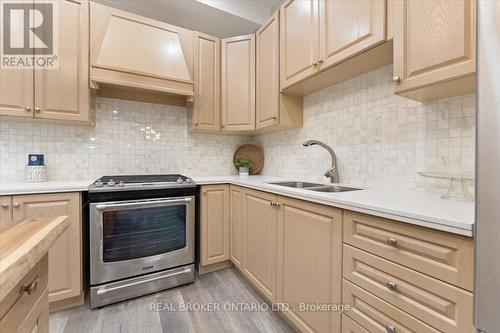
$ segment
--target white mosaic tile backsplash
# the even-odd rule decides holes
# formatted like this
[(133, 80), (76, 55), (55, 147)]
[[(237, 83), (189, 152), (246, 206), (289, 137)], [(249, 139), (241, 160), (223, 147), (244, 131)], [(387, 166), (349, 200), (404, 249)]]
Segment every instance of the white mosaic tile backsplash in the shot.
[(44, 153), (51, 180), (77, 179), (93, 179), (106, 174), (161, 173), (182, 173), (188, 175), (213, 175), (236, 174), (231, 162), (235, 148), (242, 143), (253, 142), (263, 146), (265, 153), (264, 175), (327, 181), (322, 175), (330, 165), (330, 157), (326, 151), (317, 146), (303, 147), (302, 142), (308, 139), (318, 139), (332, 146), (337, 153), (340, 181), (362, 186), (401, 189), (422, 189), (440, 193), (448, 185), (447, 181), (426, 178), (416, 175), (418, 171), (470, 174), (474, 173), (475, 149), (475, 95), (455, 97), (423, 104), (392, 94), (392, 69), (389, 65), (305, 97), (304, 102), (304, 127), (251, 138), (247, 137), (194, 133), (187, 131), (187, 109), (179, 107), (101, 98), (96, 99), (96, 127), (44, 123), (36, 121), (0, 118), (0, 180), (23, 180), (27, 153)]
[(96, 115), (96, 127), (44, 123), (31, 120), (24, 121), (7, 118), (0, 119), (0, 180), (24, 180), (24, 172), (28, 153), (44, 153), (49, 180), (94, 179), (104, 175), (125, 174), (180, 173), (187, 175), (214, 175), (235, 174), (236, 170), (232, 165), (232, 157), (237, 146), (252, 139), (245, 137), (193, 133), (187, 132), (187, 108), (103, 98), (97, 98), (95, 103)]
[(425, 178), (418, 175), (418, 171), (441, 172), (451, 174), (473, 174), (475, 161), (475, 95), (469, 95), (450, 98), (428, 103), (420, 103), (392, 94), (392, 64), (307, 96), (304, 100), (304, 128), (284, 131), (258, 137), (254, 140), (264, 147), (266, 161), (263, 171), (264, 175), (304, 179), (327, 180), (322, 176), (330, 165), (331, 159), (327, 151), (317, 146), (303, 147), (302, 143), (309, 139), (316, 139), (331, 145), (337, 154), (340, 181), (370, 187), (401, 189), (423, 189), (433, 192), (442, 192), (448, 185), (448, 181)]

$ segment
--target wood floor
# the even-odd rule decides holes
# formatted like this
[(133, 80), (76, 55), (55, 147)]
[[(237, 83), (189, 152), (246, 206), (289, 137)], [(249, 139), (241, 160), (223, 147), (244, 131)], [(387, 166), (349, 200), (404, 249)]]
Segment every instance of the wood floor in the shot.
[[(137, 333), (142, 332), (153, 333), (157, 332), (182, 333), (201, 332), (205, 333), (218, 332), (242, 332), (246, 333), (259, 332), (293, 332), (292, 328), (275, 312), (270, 309), (266, 311), (253, 311), (241, 309), (250, 305), (256, 306), (264, 303), (263, 298), (250, 288), (239, 274), (231, 268), (199, 276), (195, 283), (105, 307), (100, 309), (92, 310), (87, 305), (65, 311), (50, 314), (50, 333), (91, 333), (104, 332), (108, 333), (121, 332)], [(219, 306), (219, 310), (184, 311), (183, 305), (195, 307), (201, 304)], [(153, 307), (159, 308), (158, 303), (165, 311), (155, 311)], [(232, 310), (226, 311), (230, 305)]]

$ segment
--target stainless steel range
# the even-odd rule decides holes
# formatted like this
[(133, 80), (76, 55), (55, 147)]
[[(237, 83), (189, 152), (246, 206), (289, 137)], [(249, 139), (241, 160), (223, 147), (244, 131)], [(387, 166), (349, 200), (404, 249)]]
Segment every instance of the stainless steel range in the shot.
[(196, 185), (190, 178), (177, 174), (167, 175), (105, 176), (94, 182), (89, 188), (89, 232), (90, 242), (89, 246), (90, 274), (90, 308), (100, 307), (112, 303), (169, 288), (194, 281), (195, 241), (195, 215)]

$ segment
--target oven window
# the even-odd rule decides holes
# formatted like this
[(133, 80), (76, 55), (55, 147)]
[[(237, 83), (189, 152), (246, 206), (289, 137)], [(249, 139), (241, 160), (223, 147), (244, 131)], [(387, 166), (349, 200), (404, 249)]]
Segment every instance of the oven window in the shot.
[(111, 262), (146, 257), (169, 252), (186, 247), (186, 205), (129, 209), (124, 210), (103, 212), (103, 262)]

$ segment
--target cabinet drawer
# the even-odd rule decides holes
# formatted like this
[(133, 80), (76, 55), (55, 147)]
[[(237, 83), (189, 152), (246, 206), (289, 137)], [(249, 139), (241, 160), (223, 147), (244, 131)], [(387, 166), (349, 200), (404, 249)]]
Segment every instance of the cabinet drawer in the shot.
[(347, 315), (343, 314), (342, 317), (342, 333), (371, 333), (365, 329), (361, 326), (348, 317)]
[(348, 280), (406, 312), (422, 320), (426, 323), (444, 332), (472, 332), (473, 294), (420, 273), (350, 246), (344, 244), (343, 276)]
[(348, 304), (352, 307), (346, 314), (369, 332), (372, 333), (385, 333), (389, 332), (408, 333), (412, 332), (417, 333), (438, 333), (439, 331), (424, 323), (375, 296), (344, 279), (343, 282), (343, 304)]
[[(30, 272), (25, 275), (21, 280), (3, 300), (0, 304), (0, 332), (16, 332), (26, 319), (26, 316), (36, 304), (46, 290), (48, 277), (48, 257), (46, 254), (33, 268)], [(31, 293), (20, 291), (22, 287), (30, 286), (31, 284), (36, 285)], [(48, 307), (48, 303), (46, 299), (46, 304)]]
[(473, 290), (473, 239), (466, 237), (421, 227), (350, 211), (344, 211), (344, 242), (387, 259), (471, 291)]

